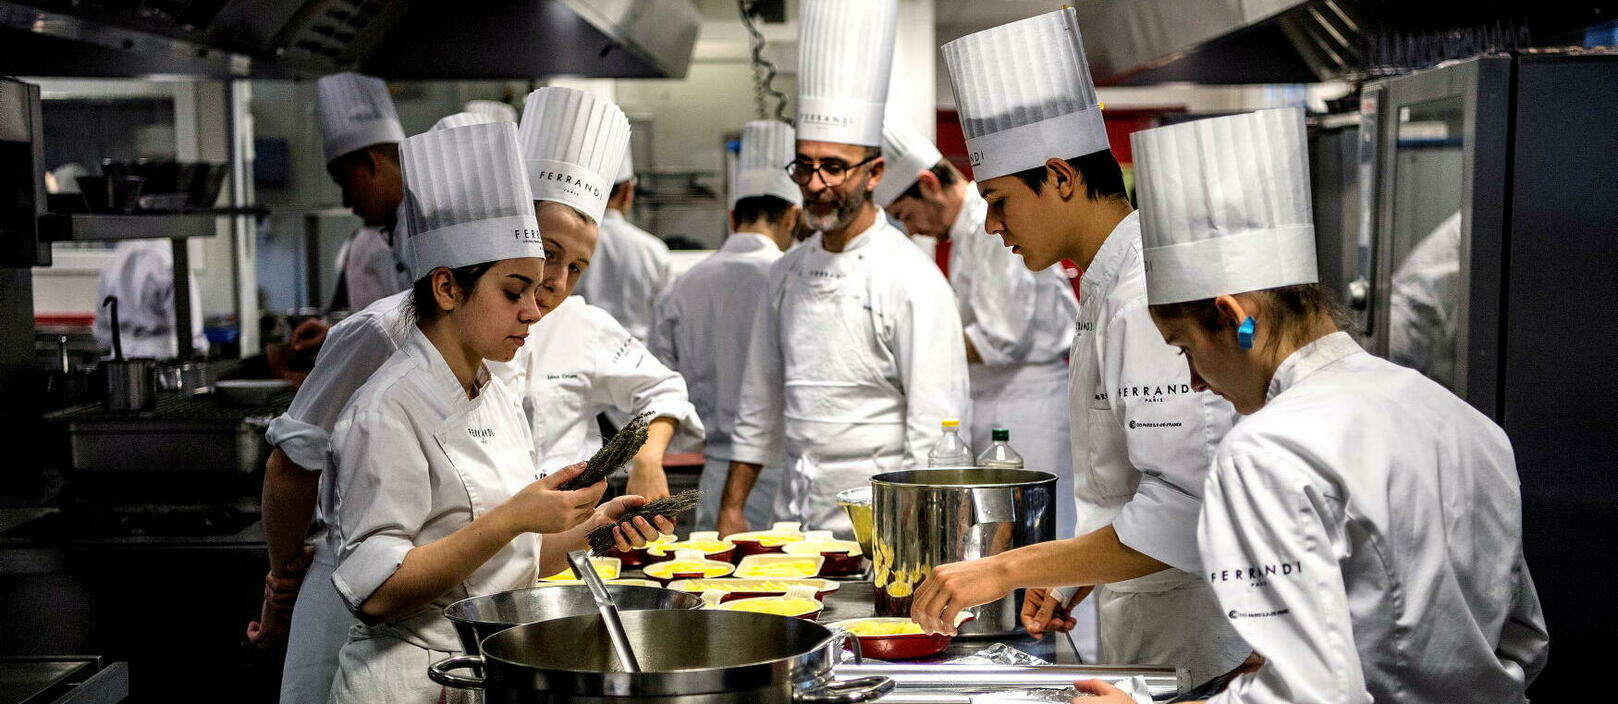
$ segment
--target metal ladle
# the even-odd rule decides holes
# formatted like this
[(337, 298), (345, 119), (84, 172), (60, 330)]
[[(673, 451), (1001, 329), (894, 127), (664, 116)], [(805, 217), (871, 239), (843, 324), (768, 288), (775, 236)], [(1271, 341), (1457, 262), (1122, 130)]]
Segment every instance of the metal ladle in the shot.
[(620, 618), (616, 604), (603, 581), (590, 562), (590, 551), (586, 549), (567, 553), (567, 559), (574, 573), (588, 588), (602, 618), (615, 651), (626, 672), (637, 673), (641, 671)]

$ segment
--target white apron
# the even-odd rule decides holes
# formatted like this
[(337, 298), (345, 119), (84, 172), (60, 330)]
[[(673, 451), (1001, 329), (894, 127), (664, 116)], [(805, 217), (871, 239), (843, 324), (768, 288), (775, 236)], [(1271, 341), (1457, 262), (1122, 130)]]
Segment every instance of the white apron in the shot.
[[(866, 484), (872, 474), (903, 469), (906, 449), (905, 396), (862, 351), (884, 348), (875, 331), (868, 271), (859, 255), (847, 252), (842, 256), (820, 258), (813, 270), (803, 261), (785, 279), (780, 312), (785, 388), (784, 398), (786, 469), (774, 508), (776, 520), (795, 520), (815, 529), (831, 530), (843, 537), (852, 537), (852, 527), (844, 510), (834, 502), (838, 491)], [(826, 349), (841, 352), (827, 357), (813, 354)]]
[(359, 622), (350, 613), (330, 582), (331, 576), (336, 567), (334, 549), (321, 542), (316, 543), (316, 551), (298, 594), (291, 622), (281, 683), (280, 704), (298, 704), (327, 701), (337, 666), (338, 653), (348, 638), (350, 629)]

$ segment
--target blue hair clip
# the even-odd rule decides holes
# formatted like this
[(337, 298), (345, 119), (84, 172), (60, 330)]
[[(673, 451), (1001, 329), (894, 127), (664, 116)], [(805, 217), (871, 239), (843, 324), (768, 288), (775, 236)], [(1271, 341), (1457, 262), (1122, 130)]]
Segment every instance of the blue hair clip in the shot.
[(1252, 317), (1248, 316), (1242, 322), (1237, 329), (1237, 340), (1239, 349), (1250, 350), (1253, 348), (1254, 336), (1256, 328), (1256, 320)]

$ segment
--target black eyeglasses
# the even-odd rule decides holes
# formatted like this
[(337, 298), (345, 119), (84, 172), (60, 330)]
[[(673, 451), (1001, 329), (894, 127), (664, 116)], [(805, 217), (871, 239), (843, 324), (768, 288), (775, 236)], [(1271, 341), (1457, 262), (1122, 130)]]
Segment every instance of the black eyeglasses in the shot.
[(795, 160), (785, 167), (791, 181), (801, 186), (808, 185), (817, 173), (821, 176), (822, 182), (828, 187), (840, 186), (853, 171), (873, 161), (881, 155), (875, 155), (867, 158), (855, 164), (849, 165), (839, 160), (831, 160), (818, 163), (807, 161)]

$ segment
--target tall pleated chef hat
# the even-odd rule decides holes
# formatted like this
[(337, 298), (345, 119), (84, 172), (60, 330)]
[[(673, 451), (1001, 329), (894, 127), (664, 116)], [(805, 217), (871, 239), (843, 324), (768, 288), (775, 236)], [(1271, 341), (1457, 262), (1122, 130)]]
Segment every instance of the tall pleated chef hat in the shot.
[(412, 278), (418, 280), (439, 267), (453, 268), (522, 257), (545, 257), (531, 194), (524, 170), (515, 125), (501, 121), (431, 131), (405, 139), (401, 147), (405, 226)]
[(800, 11), (798, 98), (796, 121), (796, 139), (880, 147), (897, 18), (897, 0), (802, 0)]
[(629, 142), (630, 125), (622, 110), (612, 102), (578, 89), (552, 86), (538, 89), (527, 97), (520, 129), (520, 141), (528, 177), (534, 199), (564, 203), (573, 207), (598, 222), (602, 219), (610, 192), (621, 167)]
[(1148, 297), (1151, 304), (1183, 302), (1318, 281), (1303, 112), (1291, 107), (1202, 120), (1142, 131), (1132, 135)]
[(438, 121), (431, 129), (437, 130), (502, 121), (489, 114), (469, 111), (463, 111), (446, 116)]
[(730, 203), (732, 209), (741, 198), (760, 196), (775, 196), (796, 205), (802, 206), (802, 192), (786, 172), (786, 167), (795, 156), (794, 133), (792, 126), (776, 120), (758, 120), (746, 123), (743, 127), (735, 180), (731, 188)]
[(874, 189), (873, 197), (877, 205), (886, 208), (917, 182), (919, 172), (929, 170), (943, 158), (937, 147), (918, 130), (901, 120), (891, 119), (885, 121), (882, 136), (882, 154), (886, 162), (883, 178)]
[(468, 101), (463, 107), (463, 111), (487, 116), (495, 121), (508, 121), (514, 123), (518, 122), (518, 113), (516, 108), (507, 103), (500, 101), (476, 99)]
[(316, 82), (316, 108), (322, 132), (324, 152), (328, 162), (357, 150), (377, 144), (403, 142), (404, 134), (385, 84), (381, 79), (351, 72), (326, 75)]
[(964, 36), (943, 46), (943, 56), (950, 73), (974, 177), (982, 181), (1041, 166), (1050, 158), (1068, 159), (1109, 149), (1107, 135), (1074, 10), (1066, 8)]

